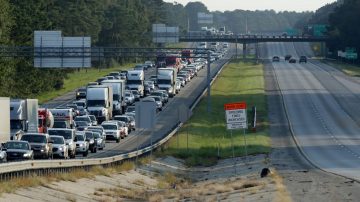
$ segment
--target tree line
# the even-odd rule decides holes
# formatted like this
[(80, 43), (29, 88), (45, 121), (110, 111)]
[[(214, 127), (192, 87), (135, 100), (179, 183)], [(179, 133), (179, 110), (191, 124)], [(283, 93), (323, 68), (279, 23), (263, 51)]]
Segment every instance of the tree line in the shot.
[[(33, 46), (33, 30), (61, 30), (64, 36), (91, 36), (93, 46), (143, 47), (153, 47), (151, 36), (152, 23), (162, 23), (172, 26), (179, 26), (182, 31), (191, 30), (199, 30), (201, 25), (197, 25), (197, 12), (209, 12), (206, 6), (200, 2), (191, 2), (184, 6), (176, 3), (166, 3), (161, 0), (0, 0), (0, 45), (15, 46)], [(0, 58), (0, 96), (6, 96), (23, 98), (30, 97), (35, 97), (42, 92), (60, 89), (68, 73), (75, 70), (60, 69), (40, 69), (34, 68), (32, 58)], [(253, 32), (269, 30), (280, 31), (293, 26), (298, 21), (312, 14), (310, 13), (283, 12), (277, 13), (271, 10), (265, 11), (253, 11), (236, 10), (224, 12), (214, 12), (214, 26), (224, 26), (234, 32), (245, 32), (245, 18), (248, 23), (248, 29)]]

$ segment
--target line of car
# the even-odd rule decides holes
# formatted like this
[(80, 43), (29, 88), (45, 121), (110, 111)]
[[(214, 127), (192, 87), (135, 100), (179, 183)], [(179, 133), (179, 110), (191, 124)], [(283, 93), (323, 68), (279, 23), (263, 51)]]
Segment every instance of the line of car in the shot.
[[(61, 158), (65, 159), (76, 158), (77, 155), (88, 156), (89, 152), (95, 153), (99, 150), (106, 148), (107, 141), (114, 140), (117, 144), (122, 139), (128, 137), (129, 133), (135, 130), (135, 108), (134, 103), (138, 101), (149, 102), (155, 102), (157, 106), (157, 111), (160, 112), (171, 97), (167, 90), (157, 89), (157, 75), (151, 75), (145, 82), (145, 94), (144, 99), (133, 90), (126, 90), (125, 99), (127, 106), (123, 114), (113, 116), (113, 120), (103, 121), (100, 125), (94, 115), (90, 115), (86, 108), (86, 92), (80, 88), (76, 93), (76, 100), (65, 107), (71, 113), (64, 116), (66, 120), (55, 120), (52, 128), (48, 128), (46, 133), (26, 133), (18, 140), (11, 140), (1, 145), (0, 152), (0, 160), (6, 161), (11, 160), (44, 159)], [(204, 60), (198, 61), (191, 64), (183, 60), (183, 67), (178, 73), (176, 79), (176, 94), (191, 81), (206, 64)], [(126, 79), (127, 73), (125, 70), (120, 72), (114, 72), (103, 78), (97, 79), (96, 84), (100, 81), (115, 79)], [(144, 64), (135, 66), (135, 68), (142, 68), (146, 70), (155, 66), (149, 61)]]
[[(288, 54), (284, 56), (284, 60), (289, 62), (290, 63), (297, 63), (296, 57), (295, 59), (292, 55)], [(307, 57), (305, 56), (300, 56), (299, 59), (299, 63), (307, 63)], [(273, 56), (272, 61), (273, 62), (280, 62), (281, 60), (279, 56)]]

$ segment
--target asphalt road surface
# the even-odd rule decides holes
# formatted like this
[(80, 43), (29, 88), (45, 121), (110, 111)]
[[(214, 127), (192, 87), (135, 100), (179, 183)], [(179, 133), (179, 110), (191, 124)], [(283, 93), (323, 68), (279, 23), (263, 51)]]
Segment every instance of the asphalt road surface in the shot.
[(284, 55), (290, 54), (297, 59), (302, 55), (311, 56), (312, 52), (307, 44), (295, 43), (267, 43), (263, 48), (260, 54), (261, 58), (270, 59), (276, 55), (281, 57), (281, 61), (272, 63), (277, 81), (280, 89), (288, 120), (294, 137), (302, 152), (311, 163), (326, 171), (344, 176), (353, 179), (360, 180), (360, 133), (360, 110), (359, 106), (360, 100), (360, 81), (356, 78), (349, 77), (332, 67), (315, 60), (308, 60), (308, 63), (297, 64), (290, 64), (284, 61)]

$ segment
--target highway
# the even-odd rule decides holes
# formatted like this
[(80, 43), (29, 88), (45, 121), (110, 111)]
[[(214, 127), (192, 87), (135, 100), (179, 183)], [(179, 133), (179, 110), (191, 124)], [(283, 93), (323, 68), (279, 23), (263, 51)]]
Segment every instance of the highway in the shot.
[(349, 77), (332, 67), (315, 60), (308, 60), (308, 63), (297, 64), (290, 64), (284, 61), (284, 55), (289, 54), (298, 59), (302, 55), (312, 56), (312, 54), (308, 44), (303, 43), (268, 43), (262, 45), (260, 54), (263, 59), (270, 59), (276, 55), (281, 57), (281, 62), (272, 62), (272, 64), (282, 96), (292, 134), (305, 157), (314, 165), (326, 171), (360, 181), (360, 133), (360, 110), (359, 106), (360, 100), (360, 79)]
[[(193, 78), (174, 98), (170, 98), (168, 102), (160, 113), (157, 114), (155, 127), (152, 131), (146, 130), (137, 130), (130, 133), (129, 136), (117, 143), (113, 141), (107, 141), (105, 149), (96, 153), (90, 153), (87, 157), (83, 157), (77, 154), (76, 158), (100, 158), (113, 156), (137, 150), (137, 148), (141, 149), (151, 144), (151, 138), (153, 142), (158, 141), (165, 137), (169, 132), (177, 126), (179, 122), (178, 109), (182, 104), (189, 109), (191, 106), (207, 86), (207, 70), (206, 67), (198, 73), (198, 76)], [(75, 92), (70, 92), (54, 100), (44, 104), (41, 106), (52, 108), (65, 105), (72, 102), (75, 98)], [(229, 50), (226, 56), (211, 64), (211, 76), (214, 77), (224, 64), (230, 60), (232, 52)], [(146, 78), (147, 78), (155, 74), (155, 69), (153, 68), (146, 71)]]

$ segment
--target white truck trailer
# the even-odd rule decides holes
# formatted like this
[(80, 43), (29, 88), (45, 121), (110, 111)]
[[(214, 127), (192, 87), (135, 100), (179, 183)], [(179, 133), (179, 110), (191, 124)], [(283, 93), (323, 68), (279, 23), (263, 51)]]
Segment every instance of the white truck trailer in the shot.
[(159, 88), (159, 89), (167, 91), (170, 97), (172, 97), (176, 95), (176, 88), (175, 86), (176, 84), (177, 70), (173, 68), (158, 68), (157, 71), (157, 84)]
[(0, 137), (0, 143), (4, 143), (10, 140), (10, 98), (0, 97)]
[(105, 80), (100, 83), (103, 85), (105, 85), (112, 86), (113, 96), (113, 115), (120, 115), (124, 113), (126, 107), (125, 96), (125, 80)]

